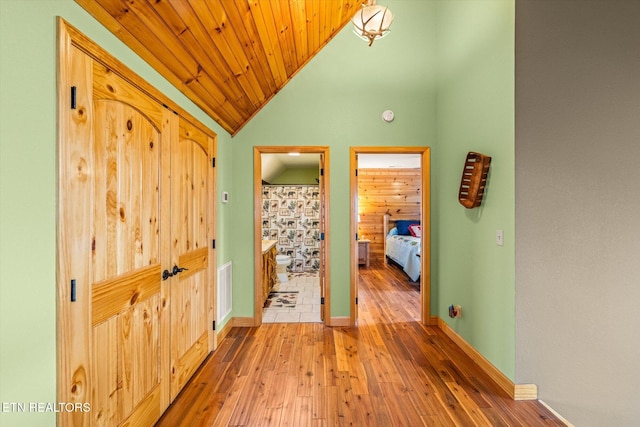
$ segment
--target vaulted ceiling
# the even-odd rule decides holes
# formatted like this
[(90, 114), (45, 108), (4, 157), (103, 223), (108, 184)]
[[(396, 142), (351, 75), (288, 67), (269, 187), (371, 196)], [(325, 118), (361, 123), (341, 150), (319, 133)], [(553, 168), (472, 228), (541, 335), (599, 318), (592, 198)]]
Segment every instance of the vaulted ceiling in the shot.
[(85, 9), (232, 135), (239, 131), (299, 70), (349, 22), (364, 0), (75, 0)]

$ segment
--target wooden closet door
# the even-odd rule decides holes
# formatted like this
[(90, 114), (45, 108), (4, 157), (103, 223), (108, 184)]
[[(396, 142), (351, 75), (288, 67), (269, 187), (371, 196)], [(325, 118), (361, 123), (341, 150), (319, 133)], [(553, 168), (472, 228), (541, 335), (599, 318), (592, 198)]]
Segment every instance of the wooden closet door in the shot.
[(168, 250), (162, 248), (163, 235), (168, 233), (166, 221), (161, 218), (161, 149), (169, 143), (167, 125), (172, 114), (104, 66), (73, 47), (67, 77), (75, 88), (76, 100), (60, 115), (66, 118), (70, 136), (61, 142), (60, 155), (60, 279), (70, 285), (58, 287), (65, 291), (59, 296), (60, 330), (59, 344), (63, 361), (59, 376), (61, 402), (89, 402), (90, 412), (60, 413), (60, 425), (151, 425), (168, 405), (168, 357), (162, 355), (169, 350), (161, 275), (162, 257), (168, 262)]
[(180, 271), (170, 279), (171, 298), (171, 400), (174, 398), (206, 357), (209, 351), (209, 339), (212, 335), (213, 307), (213, 262), (210, 258), (212, 243), (213, 193), (213, 168), (211, 154), (213, 147), (213, 139), (181, 117), (179, 123), (179, 134), (177, 138), (172, 138), (171, 163), (171, 235), (172, 271)]
[(162, 323), (165, 319), (161, 280), (162, 240), (168, 238), (168, 232), (161, 222), (162, 203), (161, 184), (161, 147), (169, 144), (168, 119), (162, 129), (166, 109), (140, 92), (99, 63), (94, 62), (93, 70), (94, 108), (93, 126), (94, 130), (93, 152), (95, 173), (92, 254), (92, 294), (91, 298), (93, 407), (94, 419), (97, 425), (116, 425), (124, 421), (131, 425), (143, 425), (155, 421), (163, 411), (162, 384), (166, 377), (162, 354), (166, 350), (168, 337), (162, 333)]

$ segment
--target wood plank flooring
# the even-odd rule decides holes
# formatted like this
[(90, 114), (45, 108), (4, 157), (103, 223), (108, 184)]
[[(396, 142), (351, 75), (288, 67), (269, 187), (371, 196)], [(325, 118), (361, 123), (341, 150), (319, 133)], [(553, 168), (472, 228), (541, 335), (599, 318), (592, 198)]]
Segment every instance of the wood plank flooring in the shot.
[(422, 326), (419, 321), (418, 287), (395, 267), (372, 263), (371, 268), (360, 268), (359, 324), (356, 328), (328, 327), (317, 323), (265, 324), (258, 328), (233, 328), (214, 354), (210, 356), (159, 421), (156, 426), (505, 426), (560, 426), (565, 425), (537, 401), (513, 401), (503, 392), (447, 337), (438, 328)]

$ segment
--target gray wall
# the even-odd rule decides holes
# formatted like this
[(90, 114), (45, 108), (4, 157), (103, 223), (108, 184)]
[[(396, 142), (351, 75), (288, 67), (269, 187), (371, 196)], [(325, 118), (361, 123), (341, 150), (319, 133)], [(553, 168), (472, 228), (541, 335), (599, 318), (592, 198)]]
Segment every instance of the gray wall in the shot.
[(540, 398), (577, 426), (640, 426), (640, 406), (637, 402), (640, 385), (640, 170), (640, 1), (624, 0), (591, 1), (559, 0), (550, 1), (516, 0), (516, 383), (537, 383)]

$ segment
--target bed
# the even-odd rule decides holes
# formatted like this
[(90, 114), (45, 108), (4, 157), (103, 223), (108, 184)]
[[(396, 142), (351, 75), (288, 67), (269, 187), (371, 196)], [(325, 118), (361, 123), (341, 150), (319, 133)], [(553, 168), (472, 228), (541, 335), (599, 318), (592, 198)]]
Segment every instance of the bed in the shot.
[(384, 245), (385, 261), (390, 260), (399, 265), (412, 281), (416, 282), (420, 279), (421, 269), (421, 228), (419, 219), (407, 218), (393, 218), (388, 214), (384, 214), (383, 219)]

